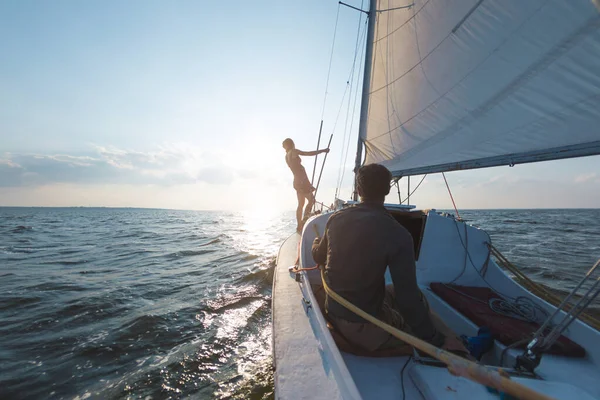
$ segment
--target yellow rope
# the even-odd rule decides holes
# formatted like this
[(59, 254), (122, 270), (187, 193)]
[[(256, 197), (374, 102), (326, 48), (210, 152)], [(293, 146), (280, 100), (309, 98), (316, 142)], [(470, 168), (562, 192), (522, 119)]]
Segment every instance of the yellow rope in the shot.
[[(532, 280), (528, 277), (513, 264), (496, 248), (491, 244), (489, 244), (491, 254), (494, 255), (502, 266), (515, 275), (517, 281), (532, 293), (556, 307), (562, 303), (563, 299), (545, 288), (544, 286)], [(592, 327), (600, 331), (600, 320), (586, 312), (582, 312), (578, 318)], [(572, 308), (572, 304), (566, 304), (563, 310), (568, 311)]]
[[(328, 295), (337, 302), (352, 312), (370, 322), (406, 343), (443, 362), (447, 365), (450, 372), (454, 375), (463, 377), (500, 391), (525, 400), (552, 400), (552, 398), (509, 379), (504, 371), (491, 369), (470, 361), (441, 349), (434, 346), (429, 343), (396, 328), (376, 318), (357, 307), (333, 291), (327, 284), (324, 274), (324, 268), (321, 268), (321, 275), (323, 287)], [(313, 228), (317, 238), (320, 237), (317, 225), (313, 224)]]
[(377, 326), (406, 343), (443, 362), (447, 365), (450, 372), (457, 376), (461, 376), (479, 383), (486, 386), (491, 387), (521, 399), (530, 400), (548, 400), (552, 398), (502, 376), (501, 372), (483, 366), (475, 363), (436, 347), (420, 339), (398, 329), (376, 318), (357, 307), (333, 291), (326, 283), (323, 269), (321, 269), (321, 275), (324, 289), (331, 298), (349, 310)]

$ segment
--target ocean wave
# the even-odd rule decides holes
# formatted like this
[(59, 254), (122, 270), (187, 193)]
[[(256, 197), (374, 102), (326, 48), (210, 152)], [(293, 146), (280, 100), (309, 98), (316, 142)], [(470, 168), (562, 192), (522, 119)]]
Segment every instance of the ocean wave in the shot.
[(31, 226), (20, 225), (14, 228), (13, 228), (11, 232), (14, 233), (20, 233), (29, 231), (33, 231), (33, 227)]
[(215, 260), (217, 262), (223, 263), (242, 262), (246, 262), (254, 260), (258, 258), (258, 256), (252, 254), (244, 251), (237, 251), (227, 255), (222, 256)]
[[(264, 374), (264, 391), (271, 391), (270, 328), (271, 291), (277, 248), (293, 229), (294, 213), (284, 214), (290, 220), (271, 230), (252, 231), (238, 214), (144, 210), (95, 210), (89, 213), (78, 210), (28, 211), (0, 210), (0, 219), (5, 226), (0, 251), (0, 262), (8, 274), (0, 276), (0, 317), (5, 324), (0, 330), (0, 347), (7, 348), (3, 364), (7, 371), (18, 371), (3, 380), (2, 397), (8, 392), (16, 397), (46, 398), (54, 391), (54, 398), (72, 398), (90, 393), (92, 398), (151, 397), (247, 398), (252, 396), (255, 379), (239, 392), (240, 383), (249, 374)], [(600, 219), (600, 211), (523, 212), (512, 211), (466, 211), (464, 217), (491, 233), (494, 242), (508, 258), (534, 278), (552, 287), (570, 288), (591, 267), (590, 254), (598, 251), (599, 228), (588, 222)], [(13, 212), (27, 213), (26, 219), (2, 219)], [(266, 364), (263, 371), (248, 371), (248, 365)], [(23, 366), (27, 361), (44, 362), (42, 367)], [(36, 229), (11, 233), (17, 225)], [(45, 222), (59, 219), (64, 222), (44, 226)], [(1, 254), (7, 250), (19, 254)]]
[(80, 253), (86, 250), (82, 249), (65, 248), (57, 250), (57, 253), (61, 255), (68, 255)]
[[(0, 310), (11, 310), (17, 308), (19, 308), (33, 304), (38, 303), (43, 299), (38, 296), (16, 296), (14, 297), (8, 297), (0, 298)], [(6, 276), (5, 274), (1, 276)]]
[(183, 250), (168, 254), (164, 257), (172, 258), (189, 257), (196, 256), (213, 253), (217, 251), (212, 249), (207, 249), (205, 250)]
[(158, 250), (154, 250), (143, 248), (145, 249), (139, 249), (131, 251), (126, 251), (123, 249), (130, 248), (137, 248), (134, 246), (123, 246), (123, 248), (121, 248), (122, 253), (118, 254), (115, 254), (115, 256), (121, 259), (125, 259), (141, 255), (154, 253), (158, 252)]
[(139, 235), (139, 238), (144, 240), (149, 239), (155, 239), (160, 238), (163, 236), (155, 232), (146, 232)]
[(143, 233), (140, 231), (119, 231), (112, 237), (115, 239), (122, 239), (139, 237)]
[(50, 265), (54, 264), (55, 265), (71, 266), (84, 264), (88, 263), (88, 260), (87, 260), (81, 259), (83, 260), (59, 260), (42, 262), (41, 264)]
[(207, 238), (205, 235), (196, 233), (189, 233), (179, 237), (180, 239), (185, 240), (191, 240), (189, 241), (198, 240), (203, 240)]
[(502, 220), (502, 223), (511, 224), (524, 224), (537, 225), (538, 223), (538, 221), (519, 220), (511, 219)]
[(37, 250), (29, 247), (26, 248), (24, 247), (17, 247), (11, 246), (6, 249), (8, 249), (13, 253), (17, 253), (30, 254), (35, 252)]
[(221, 242), (221, 240), (218, 236), (217, 238), (211, 239), (210, 241), (203, 243), (197, 245), (201, 247), (214, 244), (217, 244)]
[(14, 254), (16, 253), (12, 251), (12, 247), (10, 246), (6, 247), (0, 247), (0, 253), (7, 254)]
[[(225, 311), (233, 309), (240, 308), (244, 307), (258, 300), (263, 301), (267, 301), (267, 297), (260, 295), (255, 295), (253, 296), (242, 296), (234, 298), (226, 298), (209, 302), (206, 307), (205, 312), (208, 312), (216, 314), (220, 314)], [(219, 304), (220, 302), (224, 302), (224, 304)]]
[(107, 274), (117, 271), (114, 269), (100, 269), (98, 270), (85, 270), (79, 271), (79, 274), (85, 275), (90, 274)]
[(34, 291), (67, 291), (82, 292), (88, 290), (88, 288), (74, 284), (63, 283), (53, 282), (46, 282), (43, 283), (27, 287), (27, 290)]
[(132, 347), (132, 342), (137, 343), (138, 346), (148, 349), (154, 349), (154, 351), (161, 349), (165, 350), (172, 347), (173, 343), (177, 343), (180, 338), (181, 334), (173, 325), (174, 321), (163, 315), (145, 314), (130, 320), (113, 331), (113, 333), (110, 337), (113, 344), (110, 346), (115, 350), (120, 350), (131, 351)]
[(265, 282), (268, 284), (272, 285), (275, 268), (276, 266), (272, 265), (267, 268), (256, 271), (248, 274), (239, 279), (239, 283), (256, 282)]

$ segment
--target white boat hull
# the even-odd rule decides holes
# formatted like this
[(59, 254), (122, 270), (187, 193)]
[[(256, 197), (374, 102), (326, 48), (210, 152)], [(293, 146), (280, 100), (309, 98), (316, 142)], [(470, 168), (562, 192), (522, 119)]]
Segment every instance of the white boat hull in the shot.
[[(321, 284), (318, 271), (301, 272), (297, 277), (287, 269), (299, 258), (299, 266), (305, 268), (314, 266), (310, 247), (315, 236), (313, 224), (322, 233), (330, 213), (311, 218), (307, 223), (301, 238), (296, 234), (289, 238), (281, 248), (275, 274), (273, 296), (273, 328), (276, 398), (297, 399), (307, 398), (348, 399), (401, 399), (403, 387), (407, 399), (460, 399), (464, 398), (497, 399), (498, 395), (489, 392), (484, 386), (450, 374), (445, 367), (427, 365), (411, 360), (407, 366), (402, 381), (400, 373), (408, 357), (389, 357), (383, 358), (361, 357), (339, 351), (328, 329), (310, 284)], [(417, 267), (417, 279), (432, 308), (456, 334), (476, 335), (478, 327), (430, 290), (429, 284), (433, 282), (454, 283), (470, 286), (488, 286), (491, 281), (494, 290), (511, 297), (526, 296), (548, 312), (553, 312), (554, 306), (534, 296), (514, 281), (490, 259), (486, 243), (491, 241), (486, 232), (430, 210), (423, 230)], [(586, 357), (574, 358), (545, 354), (536, 372), (541, 379), (511, 377), (519, 382), (551, 397), (562, 399), (600, 399), (600, 346), (600, 333), (582, 322), (576, 320), (564, 335), (586, 349)], [(482, 363), (497, 367), (504, 345), (496, 341), (493, 349), (484, 356)], [(510, 348), (503, 358), (505, 367), (511, 367), (522, 350)]]

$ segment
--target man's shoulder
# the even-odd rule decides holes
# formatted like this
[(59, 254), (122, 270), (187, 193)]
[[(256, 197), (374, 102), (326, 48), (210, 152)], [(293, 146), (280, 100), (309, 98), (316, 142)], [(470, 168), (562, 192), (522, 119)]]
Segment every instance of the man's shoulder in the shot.
[(385, 236), (396, 242), (400, 239), (408, 239), (412, 240), (412, 236), (408, 230), (394, 218), (394, 216), (384, 209), (374, 209), (355, 206), (351, 206), (335, 212), (331, 215), (327, 223), (328, 228), (335, 227), (343, 230), (350, 227), (353, 224), (360, 224), (360, 231), (364, 233), (369, 232), (377, 231), (386, 232)]
[(354, 205), (334, 212), (330, 217), (328, 223), (335, 220), (339, 220), (359, 218), (368, 218), (373, 221), (385, 225), (389, 225), (398, 229), (403, 229), (402, 225), (399, 224), (392, 215), (388, 213), (385, 209), (375, 209), (362, 207)]
[(342, 218), (346, 215), (353, 210), (354, 206), (350, 206), (352, 207), (347, 207), (336, 211), (330, 216), (328, 220), (328, 224), (337, 219)]
[(336, 211), (330, 216), (327, 222), (328, 227), (332, 224), (341, 223), (346, 223), (356, 219), (361, 211), (358, 206), (352, 205), (353, 206), (346, 207)]

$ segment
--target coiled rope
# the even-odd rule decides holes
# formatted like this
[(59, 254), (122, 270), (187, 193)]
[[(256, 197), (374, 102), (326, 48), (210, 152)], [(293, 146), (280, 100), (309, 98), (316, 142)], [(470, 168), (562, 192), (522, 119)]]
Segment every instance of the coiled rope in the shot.
[[(551, 292), (542, 285), (535, 282), (528, 277), (505, 257), (499, 250), (490, 243), (488, 243), (488, 246), (492, 255), (496, 258), (500, 265), (509, 271), (515, 276), (515, 280), (529, 291), (538, 297), (557, 307), (561, 304), (564, 298), (562, 298)], [(595, 329), (600, 330), (600, 320), (599, 320), (588, 313), (584, 312), (579, 315), (579, 319)], [(572, 304), (566, 304), (564, 309), (567, 313), (572, 308)]]
[(486, 386), (494, 388), (501, 392), (507, 393), (513, 396), (527, 400), (548, 400), (553, 398), (538, 392), (526, 386), (520, 384), (505, 377), (498, 371), (467, 360), (430, 344), (418, 338), (400, 330), (376, 318), (357, 307), (336, 293), (327, 285), (324, 274), (324, 269), (321, 267), (321, 275), (323, 286), (328, 296), (349, 310), (406, 343), (427, 354), (445, 363), (452, 374), (466, 378)]

